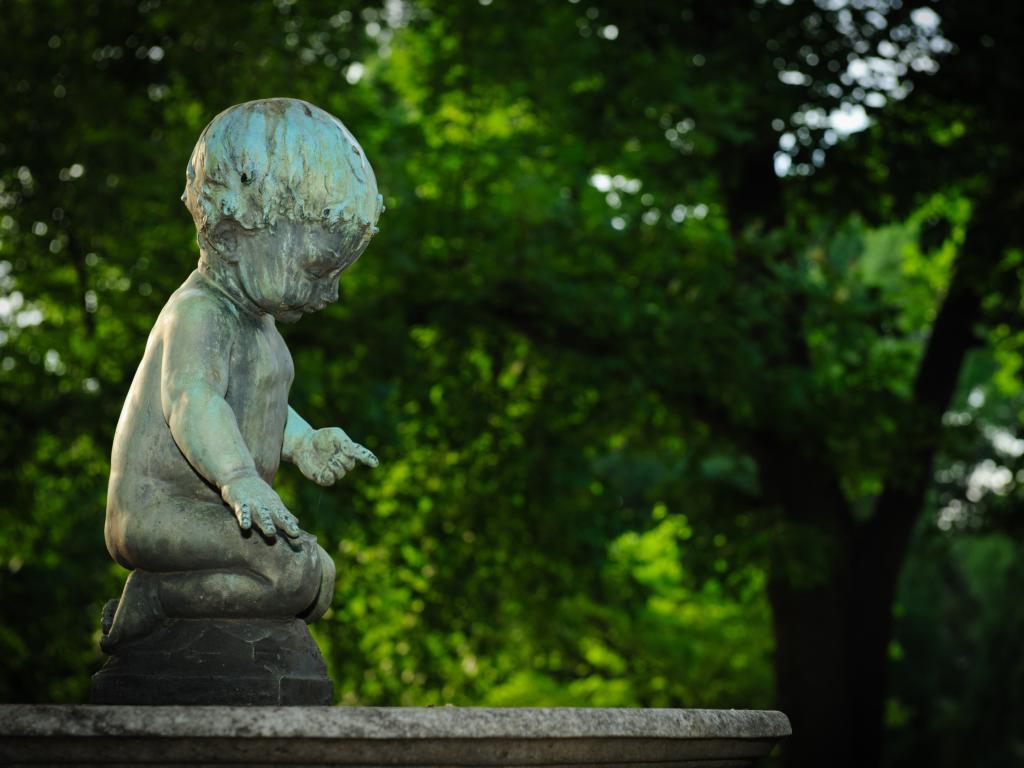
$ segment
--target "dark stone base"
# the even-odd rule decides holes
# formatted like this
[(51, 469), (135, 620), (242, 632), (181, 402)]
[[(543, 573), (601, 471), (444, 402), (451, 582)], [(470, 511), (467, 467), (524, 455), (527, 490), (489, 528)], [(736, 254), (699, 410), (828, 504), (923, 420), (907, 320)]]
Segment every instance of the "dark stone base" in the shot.
[(323, 658), (305, 623), (299, 619), (281, 620), (219, 620), (176, 619), (165, 621), (162, 627), (146, 637), (126, 645), (111, 657), (101, 671), (92, 677), (92, 703), (97, 704), (184, 705), (330, 705), (332, 689)]

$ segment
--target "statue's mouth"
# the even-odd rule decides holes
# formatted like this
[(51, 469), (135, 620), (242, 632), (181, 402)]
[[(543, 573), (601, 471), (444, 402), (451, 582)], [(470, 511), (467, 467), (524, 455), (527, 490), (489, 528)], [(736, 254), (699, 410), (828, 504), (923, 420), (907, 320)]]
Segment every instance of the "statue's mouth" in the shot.
[(318, 298), (307, 301), (296, 307), (296, 311), (307, 312), (318, 312), (322, 310), (327, 306), (333, 302), (323, 298)]

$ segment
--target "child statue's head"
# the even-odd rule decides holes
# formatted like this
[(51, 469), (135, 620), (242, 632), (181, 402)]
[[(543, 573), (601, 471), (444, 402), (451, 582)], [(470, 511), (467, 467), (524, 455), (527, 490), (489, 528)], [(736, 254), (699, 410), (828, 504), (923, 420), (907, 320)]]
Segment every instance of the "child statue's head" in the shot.
[(295, 320), (304, 312), (316, 311), (337, 298), (338, 275), (360, 256), (374, 233), (383, 205), (374, 174), (358, 142), (338, 119), (311, 104), (295, 99), (277, 98), (246, 102), (223, 111), (204, 129), (188, 162), (183, 200), (194, 218), (202, 254), (201, 262), (212, 274), (227, 278), (225, 288), (260, 311), (284, 320)]

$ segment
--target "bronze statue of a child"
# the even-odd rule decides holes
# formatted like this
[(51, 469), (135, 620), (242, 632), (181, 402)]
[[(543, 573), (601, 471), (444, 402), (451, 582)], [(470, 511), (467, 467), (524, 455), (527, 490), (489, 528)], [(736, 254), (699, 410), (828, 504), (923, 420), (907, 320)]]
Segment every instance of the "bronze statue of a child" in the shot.
[(201, 134), (188, 165), (184, 201), (197, 224), (200, 265), (168, 300), (155, 324), (122, 411), (114, 439), (105, 532), (109, 553), (131, 572), (119, 603), (105, 611), (103, 647), (108, 651), (147, 634), (166, 618), (317, 618), (330, 606), (335, 572), (331, 558), (299, 524), (270, 485), (282, 458), (295, 463), (306, 477), (329, 486), (360, 463), (377, 466), (374, 455), (337, 428), (315, 430), (287, 404), (294, 371), (290, 354), (274, 323), (294, 321), (337, 300), (339, 275), (367, 248), (383, 206), (374, 175), (358, 143), (338, 119), (303, 101), (282, 98), (255, 101), (235, 106), (218, 115)]

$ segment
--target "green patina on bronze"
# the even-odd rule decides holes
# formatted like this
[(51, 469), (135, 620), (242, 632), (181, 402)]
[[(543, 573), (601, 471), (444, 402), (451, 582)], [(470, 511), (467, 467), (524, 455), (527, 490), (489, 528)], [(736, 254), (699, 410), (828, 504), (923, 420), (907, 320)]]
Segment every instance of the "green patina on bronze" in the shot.
[(357, 142), (337, 118), (298, 99), (266, 99), (235, 106), (218, 115), (202, 133), (188, 165), (184, 200), (196, 223), (200, 250), (199, 266), (171, 296), (156, 321), (123, 408), (114, 439), (105, 530), (107, 549), (118, 563), (132, 570), (118, 605), (105, 616), (102, 645), (109, 653), (147, 635), (166, 618), (316, 619), (328, 609), (333, 592), (334, 566), (327, 552), (302, 528), (271, 486), (281, 459), (293, 462), (307, 478), (327, 487), (360, 464), (377, 466), (377, 458), (338, 428), (314, 429), (287, 403), (294, 370), (291, 357), (275, 323), (292, 322), (337, 300), (339, 276), (366, 248), (383, 207), (374, 174)]

